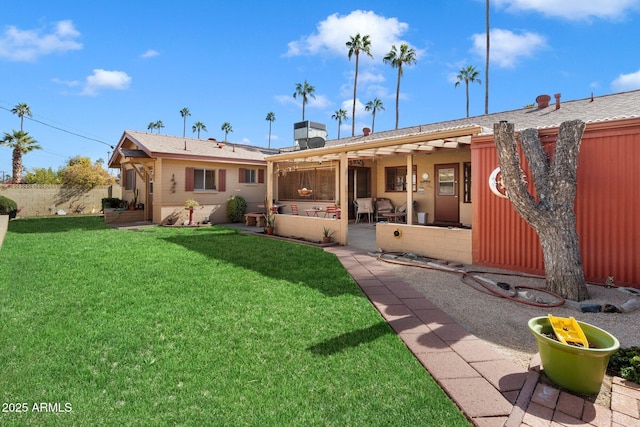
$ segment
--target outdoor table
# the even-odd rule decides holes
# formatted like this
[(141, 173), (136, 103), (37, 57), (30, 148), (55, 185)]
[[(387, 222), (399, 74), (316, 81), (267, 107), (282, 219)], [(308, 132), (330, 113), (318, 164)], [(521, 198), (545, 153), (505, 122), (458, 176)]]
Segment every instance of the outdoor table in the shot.
[(397, 221), (406, 217), (406, 213), (395, 213), (391, 212), (389, 213), (381, 213), (384, 217), (389, 219), (389, 222), (393, 222), (396, 223), (399, 222)]
[(313, 216), (318, 217), (318, 213), (323, 212), (325, 211), (322, 209), (305, 209), (305, 214), (306, 212), (307, 216)]

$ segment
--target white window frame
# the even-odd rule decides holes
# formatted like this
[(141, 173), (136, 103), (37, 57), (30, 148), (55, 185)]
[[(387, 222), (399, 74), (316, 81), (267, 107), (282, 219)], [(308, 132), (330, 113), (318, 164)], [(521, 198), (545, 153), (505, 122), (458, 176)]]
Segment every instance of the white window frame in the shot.
[[(217, 183), (218, 179), (217, 174), (217, 169), (194, 168), (194, 191), (217, 191)], [(207, 185), (207, 174), (211, 173), (213, 180), (213, 186), (208, 188)], [(203, 175), (198, 176), (199, 173)], [(200, 177), (200, 183), (198, 181)]]

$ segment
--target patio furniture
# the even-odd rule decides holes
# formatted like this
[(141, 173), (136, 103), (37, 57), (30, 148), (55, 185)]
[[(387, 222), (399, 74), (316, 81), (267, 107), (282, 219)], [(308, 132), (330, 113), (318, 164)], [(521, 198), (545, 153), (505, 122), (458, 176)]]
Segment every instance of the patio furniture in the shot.
[(384, 198), (377, 198), (375, 202), (375, 220), (378, 221), (385, 219), (384, 213), (394, 213), (395, 209), (390, 199)]
[(294, 215), (299, 215), (298, 208), (297, 204), (292, 204), (290, 205), (291, 209), (291, 214)]
[(393, 222), (396, 223), (405, 218), (406, 217), (406, 213), (402, 212), (384, 212), (386, 213), (382, 213), (383, 217), (387, 218), (389, 222)]
[(319, 216), (318, 213), (320, 212), (324, 212), (324, 210), (323, 209), (315, 208), (311, 208), (309, 209), (305, 209), (305, 214), (306, 212), (307, 216), (313, 216), (317, 217)]
[(264, 213), (246, 213), (245, 215), (244, 213), (245, 221), (245, 225), (248, 226), (264, 227), (265, 223), (265, 220)]
[(374, 211), (372, 198), (358, 198), (354, 200), (354, 204), (356, 209), (356, 215), (355, 222), (358, 223), (359, 221), (360, 215), (366, 214), (368, 218), (369, 223), (372, 223), (372, 218)]
[(325, 212), (325, 217), (332, 218), (340, 219), (341, 214), (341, 210), (339, 206), (327, 206)]

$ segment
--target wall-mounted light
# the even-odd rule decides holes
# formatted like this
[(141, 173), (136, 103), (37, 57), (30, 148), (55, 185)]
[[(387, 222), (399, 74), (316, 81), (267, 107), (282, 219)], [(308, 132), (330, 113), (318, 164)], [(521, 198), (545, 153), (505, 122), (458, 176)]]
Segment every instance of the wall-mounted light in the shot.
[(422, 174), (420, 183), (426, 183), (430, 182), (430, 177), (428, 173), (426, 172)]

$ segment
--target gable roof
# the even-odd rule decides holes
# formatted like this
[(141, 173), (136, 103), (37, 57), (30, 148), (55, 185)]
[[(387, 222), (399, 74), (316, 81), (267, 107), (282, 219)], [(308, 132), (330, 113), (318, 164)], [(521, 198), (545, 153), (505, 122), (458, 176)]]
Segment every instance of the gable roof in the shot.
[(277, 153), (277, 150), (263, 148), (241, 144), (234, 144), (210, 140), (205, 140), (126, 130), (123, 134), (109, 161), (109, 167), (118, 167), (125, 158), (146, 158), (150, 159), (161, 158), (206, 161), (212, 161), (226, 163), (266, 165), (265, 155)]

